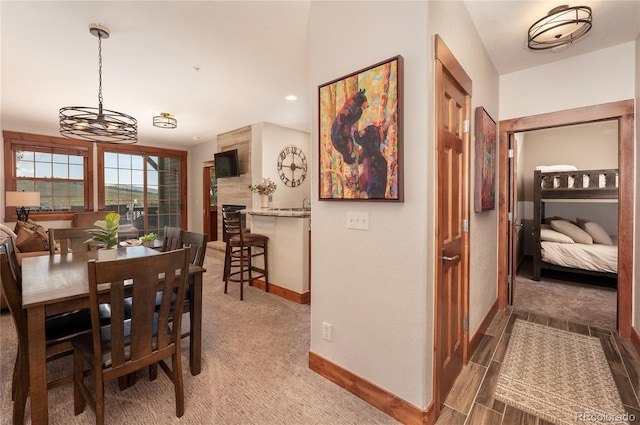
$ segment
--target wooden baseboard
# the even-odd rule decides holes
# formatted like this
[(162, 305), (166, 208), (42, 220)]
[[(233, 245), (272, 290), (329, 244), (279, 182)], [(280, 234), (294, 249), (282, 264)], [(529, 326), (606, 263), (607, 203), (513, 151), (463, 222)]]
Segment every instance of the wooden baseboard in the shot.
[(309, 368), (315, 372), (362, 399), (383, 412), (406, 425), (430, 425), (435, 423), (435, 414), (432, 403), (425, 409), (421, 409), (407, 402), (395, 395), (366, 380), (310, 351), (309, 354)]
[(485, 315), (478, 328), (473, 336), (470, 340), (468, 346), (467, 355), (465, 359), (465, 365), (473, 355), (478, 347), (488, 327), (495, 316), (498, 309), (498, 300), (496, 300)]
[[(303, 294), (300, 294), (272, 283), (269, 283), (269, 293), (286, 299), (300, 304), (310, 304), (310, 293), (309, 291)], [(264, 290), (265, 288), (265, 284), (264, 280), (254, 279), (252, 285), (257, 288)]]

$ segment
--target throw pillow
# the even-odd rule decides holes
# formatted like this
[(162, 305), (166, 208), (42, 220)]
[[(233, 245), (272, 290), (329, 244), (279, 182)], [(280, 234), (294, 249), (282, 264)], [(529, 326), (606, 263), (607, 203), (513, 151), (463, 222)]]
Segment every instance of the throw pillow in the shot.
[(16, 224), (15, 233), (18, 234), (19, 229), (22, 228), (29, 230), (35, 233), (41, 240), (44, 247), (44, 250), (48, 250), (49, 242), (48, 234), (44, 227), (30, 219), (25, 222), (19, 221)]
[(588, 244), (593, 244), (593, 240), (591, 236), (586, 232), (577, 226), (567, 221), (561, 220), (552, 220), (550, 224), (553, 230), (564, 234), (568, 236), (572, 239), (577, 243)]
[(577, 218), (578, 225), (592, 237), (594, 243), (607, 245), (612, 246), (613, 242), (611, 238), (605, 229), (601, 227), (598, 223), (581, 218)]
[(16, 247), (22, 252), (33, 252), (46, 250), (46, 247), (44, 247), (43, 242), (39, 235), (35, 232), (31, 230), (24, 227), (20, 227), (17, 233), (16, 242)]
[(546, 229), (542, 228), (540, 232), (541, 240), (546, 241), (562, 243), (568, 243), (572, 244), (575, 243), (573, 239), (565, 234), (556, 231), (551, 229)]

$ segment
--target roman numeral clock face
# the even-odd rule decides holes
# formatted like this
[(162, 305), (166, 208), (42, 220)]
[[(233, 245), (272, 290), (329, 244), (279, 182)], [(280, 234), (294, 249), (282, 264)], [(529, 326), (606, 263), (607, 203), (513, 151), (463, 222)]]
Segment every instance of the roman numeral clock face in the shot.
[(289, 145), (282, 149), (278, 157), (277, 167), (279, 175), (284, 184), (290, 187), (297, 187), (303, 182), (306, 177), (307, 169), (307, 161), (306, 157), (300, 148), (294, 145)]

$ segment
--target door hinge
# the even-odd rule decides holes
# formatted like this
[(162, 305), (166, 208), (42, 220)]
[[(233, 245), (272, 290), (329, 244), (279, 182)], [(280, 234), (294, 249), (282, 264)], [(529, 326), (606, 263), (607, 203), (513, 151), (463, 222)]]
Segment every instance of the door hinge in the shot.
[(463, 133), (469, 133), (470, 123), (470, 121), (468, 120), (464, 120), (463, 123)]
[(508, 149), (508, 158), (514, 158), (514, 150), (512, 149)]
[(469, 220), (467, 219), (463, 219), (462, 222), (462, 228), (463, 232), (468, 233), (469, 231)]
[(510, 284), (512, 283), (512, 275), (508, 275), (507, 278), (507, 283)]
[(464, 330), (468, 330), (468, 317), (463, 317), (462, 322), (462, 329)]
[(511, 212), (508, 212), (508, 220), (509, 222), (513, 221), (513, 212), (509, 211)]

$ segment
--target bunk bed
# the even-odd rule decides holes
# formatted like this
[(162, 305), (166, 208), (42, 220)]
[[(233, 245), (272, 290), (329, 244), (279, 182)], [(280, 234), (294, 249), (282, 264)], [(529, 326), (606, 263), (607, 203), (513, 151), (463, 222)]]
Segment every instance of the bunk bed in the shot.
[[(604, 169), (600, 170), (551, 171), (534, 170), (534, 188), (534, 202), (533, 235), (534, 244), (533, 259), (533, 280), (539, 281), (543, 269), (617, 278), (617, 244), (615, 237), (611, 238), (596, 224), (583, 221), (576, 223), (577, 217), (547, 217), (545, 213), (545, 204), (552, 202), (618, 202), (618, 169)], [(575, 227), (586, 232), (591, 232), (591, 241), (584, 239), (582, 234), (576, 234)], [(586, 222), (591, 227), (585, 227)], [(576, 216), (581, 215), (578, 210)], [(568, 236), (567, 240), (562, 238)]]

